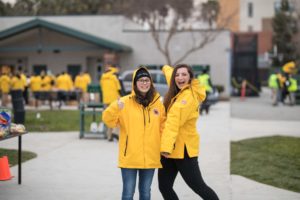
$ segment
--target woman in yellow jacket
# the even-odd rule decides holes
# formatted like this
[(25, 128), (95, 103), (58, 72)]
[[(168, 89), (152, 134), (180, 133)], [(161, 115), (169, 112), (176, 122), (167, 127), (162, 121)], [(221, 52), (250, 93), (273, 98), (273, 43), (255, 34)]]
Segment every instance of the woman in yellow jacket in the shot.
[(170, 87), (164, 99), (164, 104), (167, 113), (167, 117), (161, 140), (161, 152), (162, 158), (161, 160), (163, 168), (158, 171), (159, 188), (165, 200), (175, 200), (179, 199), (174, 190), (173, 189), (173, 185), (176, 177), (179, 172), (185, 181), (191, 189), (205, 200), (217, 200), (218, 198), (215, 192), (209, 187), (205, 183), (202, 178), (198, 163), (199, 143), (199, 135), (197, 131), (196, 124), (199, 114), (198, 110), (200, 103), (204, 101), (206, 95), (204, 87), (201, 87), (198, 80), (193, 78), (194, 76), (190, 66), (183, 64), (179, 64), (174, 69), (169, 66), (164, 66), (163, 70), (170, 85)]
[(133, 89), (131, 94), (120, 98), (109, 105), (103, 112), (103, 120), (106, 125), (111, 128), (119, 126), (120, 128), (119, 151), (119, 163), (118, 165), (121, 169), (123, 185), (122, 199), (133, 199), (135, 189), (137, 172), (139, 175), (139, 193), (140, 199), (146, 200), (150, 199), (150, 190), (155, 168), (161, 168), (160, 157), (160, 139), (165, 117), (165, 111), (159, 95), (155, 90), (151, 77), (146, 68), (142, 67), (135, 71), (133, 78)]

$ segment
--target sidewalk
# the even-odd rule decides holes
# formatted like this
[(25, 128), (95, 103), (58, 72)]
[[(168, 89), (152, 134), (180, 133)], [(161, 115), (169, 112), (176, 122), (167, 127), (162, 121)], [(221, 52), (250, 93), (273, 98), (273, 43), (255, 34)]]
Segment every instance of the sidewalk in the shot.
[[(111, 143), (94, 137), (90, 137), (79, 139), (79, 132), (71, 132), (69, 133), (30, 133), (23, 136), (23, 149), (35, 152), (39, 155), (37, 158), (22, 164), (23, 170), (22, 185), (17, 185), (17, 177), (10, 181), (0, 182), (0, 199), (19, 200), (29, 200), (33, 199), (52, 200), (60, 199), (67, 200), (77, 200), (82, 199), (93, 200), (97, 199), (106, 200), (116, 200), (120, 198), (122, 188), (120, 171), (117, 167), (117, 162), (118, 146), (116, 142)], [(282, 133), (299, 136), (296, 128), (299, 127), (299, 121), (295, 121), (286, 126), (284, 121), (271, 121), (263, 122), (259, 120), (239, 119), (230, 117), (230, 102), (221, 102), (213, 106), (209, 115), (201, 116), (197, 124), (201, 137), (199, 163), (205, 182), (216, 191), (221, 200), (279, 200), (286, 199), (293, 200), (300, 199), (300, 194), (284, 190), (258, 183), (242, 177), (234, 175), (230, 175), (230, 140), (238, 140), (251, 137), (256, 137), (266, 135), (272, 135), (275, 129), (278, 134)], [(185, 184), (180, 175), (178, 175), (174, 187), (180, 199), (186, 200), (199, 199)], [(157, 176), (155, 175), (152, 187), (152, 200), (161, 200), (162, 198), (158, 189)], [(0, 148), (17, 148), (17, 139), (11, 139), (0, 142)], [(14, 176), (17, 176), (17, 167), (12, 167), (11, 171)], [(274, 124), (278, 124), (278, 128), (274, 128)], [(139, 192), (136, 190), (136, 200)], [(244, 130), (246, 125), (247, 131)]]

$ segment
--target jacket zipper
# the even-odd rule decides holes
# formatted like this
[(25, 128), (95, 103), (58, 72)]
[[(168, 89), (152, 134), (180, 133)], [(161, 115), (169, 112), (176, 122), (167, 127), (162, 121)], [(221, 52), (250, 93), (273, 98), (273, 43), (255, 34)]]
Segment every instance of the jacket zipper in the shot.
[(126, 156), (128, 143), (128, 135), (126, 136), (126, 140), (125, 147), (124, 156)]
[(143, 108), (143, 112), (144, 124), (144, 129), (146, 125), (145, 114), (145, 108), (143, 106), (142, 110)]
[(143, 110), (144, 124), (144, 131), (143, 135), (144, 133), (143, 138), (143, 148), (144, 162), (144, 166), (146, 166), (145, 153), (145, 139), (146, 125), (146, 121), (145, 116), (146, 118), (145, 113), (145, 109), (143, 106)]

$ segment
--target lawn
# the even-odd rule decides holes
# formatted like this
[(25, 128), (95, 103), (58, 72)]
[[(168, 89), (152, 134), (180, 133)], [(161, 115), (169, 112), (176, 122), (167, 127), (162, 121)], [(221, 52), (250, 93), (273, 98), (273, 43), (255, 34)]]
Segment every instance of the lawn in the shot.
[[(80, 129), (80, 120), (79, 111), (71, 110), (57, 110), (49, 111), (51, 110), (47, 110), (43, 111), (26, 111), (26, 116), (25, 123), (26, 129), (30, 132), (41, 132), (58, 131), (56, 132), (63, 131), (79, 131)], [(88, 114), (85, 118), (85, 130), (89, 130), (90, 123), (93, 121), (93, 116)], [(96, 116), (96, 121), (100, 123), (101, 117), (102, 116), (96, 115)], [(40, 117), (38, 119), (37, 117), (37, 113), (39, 113)]]
[[(0, 157), (7, 156), (8, 156), (8, 158), (10, 166), (13, 166), (17, 164), (18, 160), (18, 151), (16, 150), (10, 149), (6, 149), (0, 148)], [(22, 162), (26, 162), (25, 161), (35, 158), (38, 155), (32, 152), (26, 151), (22, 151)]]
[(259, 182), (281, 188), (297, 192), (300, 192), (300, 138), (290, 137), (275, 136), (273, 137), (267, 137), (243, 140), (231, 143), (231, 174), (240, 175)]

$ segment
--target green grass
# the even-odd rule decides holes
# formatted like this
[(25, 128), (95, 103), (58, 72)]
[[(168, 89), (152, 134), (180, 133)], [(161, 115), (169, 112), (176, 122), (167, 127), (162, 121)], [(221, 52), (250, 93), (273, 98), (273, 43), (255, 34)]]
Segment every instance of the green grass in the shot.
[[(16, 150), (10, 149), (6, 149), (0, 148), (0, 157), (7, 156), (9, 161), (10, 166), (13, 166), (17, 164), (18, 162), (18, 151)], [(22, 162), (26, 162), (25, 161), (35, 158), (38, 155), (32, 152), (26, 151), (22, 151)]]
[[(28, 132), (38, 132), (59, 131), (79, 131), (80, 129), (80, 120), (79, 111), (71, 110), (56, 110), (54, 111), (47, 110), (43, 111), (26, 111), (26, 114), (25, 125)], [(85, 131), (89, 130), (90, 123), (93, 121), (93, 116), (90, 114), (85, 116)], [(101, 119), (101, 115), (96, 115), (96, 120), (98, 123)], [(40, 113), (40, 117), (39, 119), (36, 117), (38, 112)]]
[(300, 192), (300, 138), (292, 137), (287, 137), (275, 136), (273, 137), (267, 137), (243, 140), (231, 143), (231, 174), (237, 174), (262, 183), (285, 189), (297, 192)]

